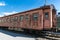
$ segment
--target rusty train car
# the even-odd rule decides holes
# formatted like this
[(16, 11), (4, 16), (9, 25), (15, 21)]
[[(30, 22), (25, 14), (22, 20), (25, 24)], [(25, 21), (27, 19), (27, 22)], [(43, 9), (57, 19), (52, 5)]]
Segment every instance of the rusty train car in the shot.
[(6, 28), (12, 30), (18, 30), (18, 32), (21, 28), (22, 29), (26, 30), (24, 29), (29, 30), (40, 30), (38, 31), (43, 30), (49, 30), (53, 28), (56, 28), (56, 10), (54, 6), (55, 5), (44, 5), (46, 6), (42, 6), (39, 8), (34, 9), (22, 12), (11, 15), (0, 17), (0, 28)]

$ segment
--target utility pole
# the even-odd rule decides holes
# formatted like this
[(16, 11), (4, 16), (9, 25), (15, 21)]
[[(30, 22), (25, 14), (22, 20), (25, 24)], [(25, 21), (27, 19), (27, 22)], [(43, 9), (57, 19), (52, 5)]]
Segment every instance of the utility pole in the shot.
[(45, 4), (43, 5), (47, 5), (47, 0), (45, 0)]

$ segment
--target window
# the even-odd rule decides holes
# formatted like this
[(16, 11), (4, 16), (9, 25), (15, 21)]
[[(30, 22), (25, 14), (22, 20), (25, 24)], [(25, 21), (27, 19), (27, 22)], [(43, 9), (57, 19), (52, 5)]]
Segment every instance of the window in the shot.
[(7, 18), (7, 22), (10, 22), (10, 20), (11, 19)]
[(3, 18), (2, 20), (2, 24), (4, 22)]
[(11, 17), (10, 20), (10, 22), (17, 21), (18, 19), (18, 17)]
[(12, 20), (17, 21), (18, 17), (14, 17), (14, 19)]
[(45, 13), (45, 17), (47, 20), (49, 16), (48, 13), (49, 12)]
[(1, 24), (1, 19), (0, 22)]
[(26, 20), (29, 20), (29, 16), (28, 13), (25, 17)]
[(36, 13), (37, 14), (33, 14), (33, 19), (34, 21), (38, 20), (38, 14)]
[(5, 21), (6, 23), (6, 18)]
[(22, 14), (20, 17), (20, 21), (23, 21), (24, 17)]
[(15, 18), (11, 17), (10, 18), (10, 22), (13, 22), (13, 19)]

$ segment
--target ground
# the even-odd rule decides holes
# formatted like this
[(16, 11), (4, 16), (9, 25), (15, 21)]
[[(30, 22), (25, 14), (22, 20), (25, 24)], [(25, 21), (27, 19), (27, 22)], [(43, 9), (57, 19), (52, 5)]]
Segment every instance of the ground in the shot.
[[(60, 40), (60, 36), (58, 39), (58, 37), (53, 37), (45, 36), (47, 37), (41, 36), (40, 36), (36, 37), (38, 36), (34, 34), (34, 35), (28, 33), (22, 32), (18, 31), (20, 32), (14, 31), (6, 30), (0, 29), (0, 40)], [(60, 33), (58, 34), (60, 35)]]
[[(31, 35), (30, 35), (23, 33), (16, 33), (12, 31), (13, 32), (9, 31), (0, 29), (0, 40), (37, 40), (37, 38), (36, 38)], [(48, 39), (40, 38), (38, 39), (42, 40), (46, 40)]]

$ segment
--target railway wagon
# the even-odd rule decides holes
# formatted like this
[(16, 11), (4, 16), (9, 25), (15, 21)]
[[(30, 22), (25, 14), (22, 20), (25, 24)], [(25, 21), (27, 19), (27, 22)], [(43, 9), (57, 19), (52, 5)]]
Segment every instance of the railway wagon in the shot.
[(29, 30), (49, 30), (53, 28), (56, 28), (56, 10), (54, 6), (55, 5), (44, 5), (46, 6), (42, 6), (38, 8), (26, 11), (17, 13), (15, 14), (10, 15), (6, 16), (0, 17), (0, 28), (6, 28), (12, 30), (18, 30), (18, 31), (22, 29), (26, 30), (24, 29)]

